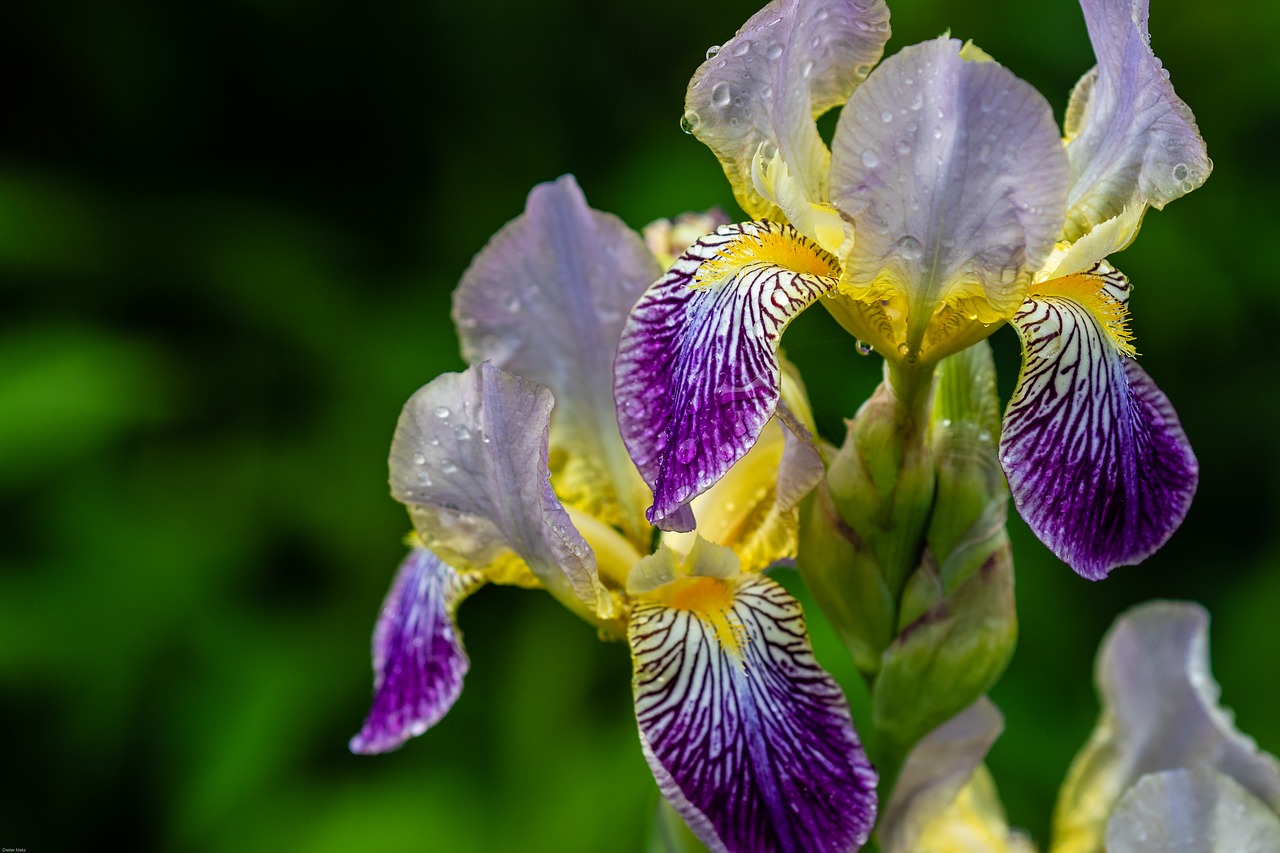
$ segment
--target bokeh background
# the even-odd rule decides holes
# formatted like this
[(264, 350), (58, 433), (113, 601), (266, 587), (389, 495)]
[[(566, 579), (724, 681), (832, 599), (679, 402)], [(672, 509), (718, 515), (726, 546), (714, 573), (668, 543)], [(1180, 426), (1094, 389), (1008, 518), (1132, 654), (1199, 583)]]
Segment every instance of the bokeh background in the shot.
[[(385, 454), (401, 402), (436, 373), (462, 367), (449, 319), (451, 288), (488, 235), (519, 212), (532, 185), (574, 171), (592, 204), (636, 226), (689, 209), (736, 208), (712, 154), (677, 128), (688, 75), (758, 7), (755, 0), (596, 2), (581, 0), (305, 0), (15, 0), (0, 8), (0, 64), (5, 79), (0, 148), (0, 844), (33, 850), (326, 851), (640, 851), (654, 792), (635, 738), (626, 648), (597, 643), (592, 631), (543, 595), (492, 588), (471, 599), (460, 614), (473, 664), (463, 697), (441, 726), (389, 757), (354, 757), (345, 750), (370, 698), (369, 633), (408, 529), (404, 510), (387, 496)], [(1145, 366), (1174, 400), (1203, 466), (1199, 495), (1182, 529), (1159, 555), (1098, 585), (1076, 578), (1013, 520), (1022, 637), (1013, 665), (994, 693), (1008, 726), (989, 758), (1013, 820), (1044, 841), (1056, 785), (1097, 714), (1090, 667), (1101, 633), (1124, 608), (1150, 597), (1194, 598), (1211, 609), (1213, 666), (1241, 727), (1280, 753), (1280, 541), (1275, 252), (1280, 120), (1280, 6), (1155, 1), (1154, 44), (1198, 118), (1217, 168), (1205, 188), (1148, 218), (1140, 240), (1117, 261), (1135, 283), (1134, 326)], [(890, 51), (949, 29), (977, 43), (1046, 93), (1058, 114), (1092, 54), (1073, 0), (896, 0)], [(832, 439), (877, 381), (880, 367), (820, 312), (808, 312), (788, 332), (787, 349), (806, 374), (822, 428)], [(824, 661), (844, 679), (852, 670), (815, 611), (810, 614)], [(1007, 328), (994, 337), (1006, 396), (1016, 375), (1017, 339)]]

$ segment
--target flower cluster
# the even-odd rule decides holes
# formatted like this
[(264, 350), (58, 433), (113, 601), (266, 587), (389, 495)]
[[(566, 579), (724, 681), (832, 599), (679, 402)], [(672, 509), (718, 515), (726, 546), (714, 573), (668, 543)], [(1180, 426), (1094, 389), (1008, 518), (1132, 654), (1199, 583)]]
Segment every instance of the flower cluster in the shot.
[[(1197, 485), (1197, 464), (1169, 401), (1137, 364), (1127, 321), (1130, 284), (1107, 260), (1134, 239), (1145, 213), (1195, 189), (1212, 169), (1194, 120), (1149, 46), (1146, 0), (1080, 0), (1098, 63), (1076, 86), (1061, 130), (1042, 96), (978, 48), (947, 37), (908, 47), (881, 62), (890, 27), (884, 0), (774, 0), (713, 51), (690, 82), (682, 126), (717, 154), (747, 221), (694, 214), (635, 233), (613, 216), (591, 209), (571, 176), (534, 188), (526, 208), (478, 254), (454, 293), (454, 317), (468, 369), (434, 378), (406, 403), (390, 451), (392, 495), (409, 509), (415, 533), (374, 632), (375, 702), (351, 749), (366, 754), (393, 749), (437, 723), (459, 695), (468, 664), (454, 617), (463, 599), (488, 583), (544, 589), (606, 637), (630, 644), (638, 738), (660, 792), (701, 842), (714, 851), (850, 851), (877, 835), (882, 850), (1030, 850), (1030, 842), (1007, 829), (982, 759), (1003, 723), (984, 695), (1005, 667), (1016, 635), (1006, 511), (1009, 496), (1038, 537), (1081, 576), (1094, 579), (1151, 555), (1179, 526)], [(1061, 851), (1142, 850), (1137, 833), (1176, 831), (1156, 822), (1163, 809), (1185, 809), (1191, 835), (1235, 807), (1248, 818), (1191, 850), (1257, 849), (1280, 838), (1280, 771), (1225, 722), (1208, 678), (1201, 611), (1159, 604), (1119, 623), (1099, 658), (1104, 719), (1065, 783), (1056, 819)], [(817, 303), (885, 362), (885, 382), (854, 419), (840, 449), (817, 437), (803, 383), (778, 348), (788, 322)], [(792, 559), (872, 685), (872, 768), (839, 685), (816, 663), (799, 603), (765, 571)], [(1007, 322), (1023, 341), (1023, 370), (1002, 418), (986, 338)], [(842, 108), (829, 148), (815, 120)]]

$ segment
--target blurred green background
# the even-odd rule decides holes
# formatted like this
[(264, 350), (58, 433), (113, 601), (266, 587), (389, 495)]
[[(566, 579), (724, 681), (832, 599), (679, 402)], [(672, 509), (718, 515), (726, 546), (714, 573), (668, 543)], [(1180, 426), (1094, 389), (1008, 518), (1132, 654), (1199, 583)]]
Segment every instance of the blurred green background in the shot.
[[(405, 512), (386, 495), (386, 449), (402, 401), (438, 372), (462, 367), (448, 316), (452, 286), (491, 233), (519, 212), (532, 185), (574, 171), (592, 204), (633, 224), (715, 205), (737, 210), (713, 155), (676, 127), (689, 74), (757, 8), (753, 0), (706, 2), (223, 0), (216, 2), (17, 0), (0, 9), (0, 61), (6, 81), (0, 151), (0, 526), (0, 844), (33, 850), (332, 851), (639, 851), (655, 797), (631, 719), (627, 649), (597, 643), (591, 630), (541, 594), (490, 588), (470, 601), (460, 615), (473, 665), (462, 699), (440, 727), (389, 757), (352, 757), (345, 748), (370, 699), (369, 633), (407, 532)], [(990, 760), (1013, 820), (1044, 840), (1056, 785), (1095, 720), (1091, 659), (1103, 631), (1123, 608), (1150, 597), (1194, 598), (1211, 608), (1213, 664), (1241, 727), (1280, 753), (1280, 573), (1275, 326), (1280, 300), (1271, 263), (1277, 225), (1280, 54), (1271, 48), (1280, 7), (1155, 0), (1154, 44), (1198, 118), (1217, 168), (1206, 187), (1148, 219), (1140, 240), (1117, 261), (1135, 283), (1134, 326), (1144, 364), (1173, 400), (1202, 462), (1200, 492), (1182, 531), (1153, 559), (1097, 585), (1075, 577), (1013, 520), (1022, 637), (1015, 661), (994, 694), (1008, 725)], [(943, 31), (973, 40), (1046, 93), (1060, 117), (1069, 88), (1092, 60), (1081, 17), (1073, 0), (898, 0), (890, 51)], [(832, 439), (878, 379), (879, 366), (819, 312), (809, 312), (788, 332), (787, 350), (806, 372), (822, 427)], [(1006, 396), (1016, 375), (1017, 340), (1007, 328), (994, 337)], [(823, 660), (845, 678), (851, 667), (810, 609)]]

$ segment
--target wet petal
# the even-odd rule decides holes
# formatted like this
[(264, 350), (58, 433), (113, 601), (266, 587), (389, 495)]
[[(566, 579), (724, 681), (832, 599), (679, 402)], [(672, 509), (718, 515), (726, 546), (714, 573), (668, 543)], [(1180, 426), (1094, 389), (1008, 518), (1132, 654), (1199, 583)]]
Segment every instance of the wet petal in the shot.
[(551, 393), (538, 383), (510, 375), (485, 362), (460, 373), (443, 374), (416, 392), (403, 409), (393, 442), (390, 461), (392, 495), (408, 506), (420, 538), (454, 566), (482, 569), (515, 553), (553, 594), (566, 604), (606, 618), (612, 614), (611, 600), (599, 581), (594, 555), (550, 487), (547, 465), (549, 422), (553, 402)]
[(618, 435), (612, 392), (613, 355), (629, 308), (662, 273), (643, 240), (616, 217), (589, 208), (572, 175), (533, 188), (524, 213), (502, 228), (472, 262), (454, 294), (454, 313), (465, 359), (473, 363), (488, 359), (503, 370), (546, 385), (554, 395), (552, 450), (562, 449), (575, 459), (574, 469), (557, 484), (566, 501), (591, 514), (605, 517), (632, 533), (647, 532), (640, 514), (647, 497)]
[(1121, 274), (1101, 264), (1092, 271), (1040, 284), (1012, 321), (1023, 341), (1023, 368), (1004, 420), (999, 454), (1018, 510), (1036, 534), (1055, 554), (1085, 578), (1101, 579), (1115, 566), (1137, 564), (1159, 548), (1183, 521), (1198, 481), (1198, 465), (1170, 402), (1133, 359), (1125, 323), (1129, 285)]
[(1213, 167), (1190, 109), (1180, 100), (1149, 43), (1148, 0), (1082, 0), (1081, 4), (1098, 63), (1074, 89), (1064, 122), (1072, 176), (1066, 236), (1072, 240), (1120, 212), (1125, 206), (1136, 203), (1160, 207), (1201, 185)]
[(918, 850), (917, 839), (934, 817), (946, 810), (980, 765), (991, 746), (1003, 730), (1003, 718), (994, 704), (983, 697), (927, 735), (912, 749), (903, 767), (877, 831), (883, 853), (910, 853)]
[(1088, 743), (1076, 757), (1061, 790), (1054, 817), (1055, 853), (1084, 853), (1101, 849), (1103, 826), (1123, 793), (1146, 774), (1180, 768), (1211, 767), (1230, 777), (1274, 811), (1280, 811), (1280, 763), (1235, 729), (1229, 712), (1219, 704), (1220, 690), (1210, 672), (1207, 635), (1208, 615), (1199, 605), (1174, 602), (1155, 602), (1137, 607), (1122, 616), (1107, 634), (1099, 654), (1095, 676), (1102, 703), (1101, 717)]
[(1146, 775), (1123, 796), (1107, 825), (1106, 850), (1110, 853), (1240, 853), (1244, 851), (1280, 851), (1280, 816), (1228, 777), (1208, 768), (1195, 768)]
[(813, 119), (845, 101), (882, 55), (889, 33), (889, 14), (883, 0), (775, 0), (751, 18), (695, 72), (686, 95), (685, 126), (714, 151), (724, 167), (740, 205), (755, 219), (779, 219), (777, 206), (763, 198), (753, 186), (752, 165), (759, 151), (768, 159), (779, 152), (790, 173), (812, 202), (825, 201), (828, 154)]
[(643, 749), (663, 793), (699, 837), (712, 851), (850, 851), (863, 844), (875, 820), (877, 777), (858, 742), (842, 691), (815, 662), (799, 604), (775, 582), (758, 574), (732, 577), (690, 577), (659, 589), (633, 611), (629, 632), (635, 667), (634, 693)]
[(626, 324), (616, 360), (615, 393), (623, 440), (641, 474), (653, 490), (654, 502), (646, 514), (651, 523), (666, 530), (692, 530), (693, 517), (686, 504), (716, 481), (751, 448), (777, 406), (780, 379), (777, 346), (783, 331), (792, 318), (835, 285), (831, 273), (835, 261), (788, 226), (760, 222), (726, 226), (696, 242), (638, 302)]
[(909, 47), (884, 62), (854, 94), (840, 117), (832, 149), (831, 199), (855, 224), (858, 234), (846, 264), (842, 289), (861, 299), (887, 299), (901, 310), (908, 351), (920, 351), (930, 319), (942, 304), (963, 308), (974, 319), (989, 323), (1010, 317), (1024, 298), (1031, 278), (1047, 257), (1061, 229), (1067, 185), (1067, 163), (1049, 105), (1035, 89), (995, 62), (963, 60), (959, 40), (940, 39)]
[(382, 607), (373, 638), (374, 700), (363, 728), (348, 744), (352, 752), (367, 754), (384, 752), (400, 747), (407, 739), (421, 734), (441, 720), (459, 696), (469, 664), (454, 618), (457, 608), (465, 597), (485, 582), (479, 573), (460, 574), (425, 548), (415, 547), (402, 563)]

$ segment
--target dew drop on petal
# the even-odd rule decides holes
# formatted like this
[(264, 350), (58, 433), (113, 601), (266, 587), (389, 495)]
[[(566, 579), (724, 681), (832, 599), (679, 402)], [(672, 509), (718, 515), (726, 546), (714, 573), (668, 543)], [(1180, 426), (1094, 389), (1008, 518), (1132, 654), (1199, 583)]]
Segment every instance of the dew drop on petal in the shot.
[(881, 118), (884, 123), (891, 123), (894, 117), (894, 113), (890, 110), (886, 110), (881, 113)]
[(461, 424), (457, 424), (454, 429), (455, 438), (459, 441), (467, 441), (471, 439), (471, 434), (467, 427)]
[(1173, 167), (1172, 175), (1175, 181), (1184, 181), (1188, 175), (1188, 169), (1185, 163), (1179, 163)]
[(864, 166), (868, 168), (875, 168), (879, 163), (879, 158), (875, 151), (871, 149), (865, 149), (861, 155), (861, 160)]
[(456, 464), (448, 459), (443, 459), (440, 465), (441, 470), (446, 474), (450, 474), (454, 473), (458, 470)]
[(900, 239), (897, 243), (899, 251), (903, 257), (909, 260), (918, 260), (921, 256), (921, 251), (922, 247), (919, 239), (912, 235), (907, 235)]
[(424, 454), (420, 452), (416, 452), (418, 453), (414, 453), (412, 458), (415, 465), (421, 466), (426, 464), (426, 458)]
[(428, 486), (432, 485), (432, 481), (427, 471), (420, 471), (417, 475), (417, 482), (423, 486)]
[(721, 49), (721, 45), (711, 45), (707, 50), (705, 55), (707, 59), (712, 59), (719, 53)]
[(873, 345), (861, 340), (856, 340), (856, 350), (859, 355), (866, 356), (870, 355), (874, 350)]
[(716, 106), (722, 108), (729, 106), (731, 99), (731, 91), (728, 83), (720, 82), (715, 85), (712, 90), (712, 103)]
[(774, 60), (778, 59), (781, 55), (783, 51), (783, 46), (779, 43), (775, 42), (770, 44), (766, 50), (766, 54), (769, 59)]
[(748, 40), (744, 39), (735, 46), (732, 53), (736, 56), (744, 56), (750, 49), (752, 43)]
[(697, 455), (697, 446), (696, 441), (692, 438), (687, 438), (679, 444), (676, 453), (677, 461), (682, 464), (686, 464), (692, 461)]
[(815, 65), (814, 60), (808, 60), (803, 64), (801, 71), (802, 77), (807, 79), (813, 72)]
[(680, 127), (683, 132), (687, 134), (693, 134), (700, 122), (700, 117), (696, 111), (690, 110), (684, 113), (680, 120)]
[(441, 419), (447, 418), (450, 414), (450, 410), (444, 406), (439, 406), (434, 409), (435, 416)]

